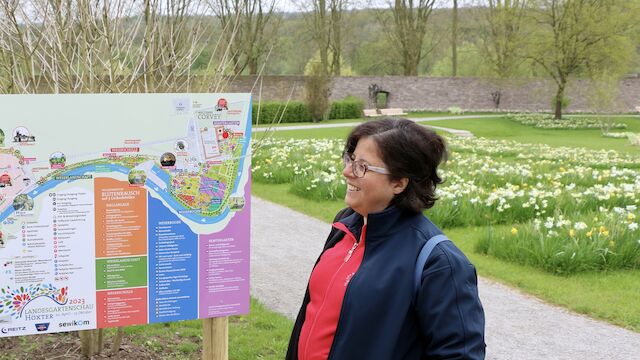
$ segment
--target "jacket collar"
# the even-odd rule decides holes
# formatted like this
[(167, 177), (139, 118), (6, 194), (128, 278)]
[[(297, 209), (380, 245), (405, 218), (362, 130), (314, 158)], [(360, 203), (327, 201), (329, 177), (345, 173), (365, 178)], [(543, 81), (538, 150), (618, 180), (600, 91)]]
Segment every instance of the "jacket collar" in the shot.
[[(380, 212), (368, 214), (367, 229), (366, 236), (368, 241), (386, 237), (401, 220), (403, 216), (404, 212), (400, 209), (393, 205)], [(358, 240), (364, 223), (364, 218), (359, 214), (355, 212), (354, 213), (340, 220), (339, 222), (345, 225)]]

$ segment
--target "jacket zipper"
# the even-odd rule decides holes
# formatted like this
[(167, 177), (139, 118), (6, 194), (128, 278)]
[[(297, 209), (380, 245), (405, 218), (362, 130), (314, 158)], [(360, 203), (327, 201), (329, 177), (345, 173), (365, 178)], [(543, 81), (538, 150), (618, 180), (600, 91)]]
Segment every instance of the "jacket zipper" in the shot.
[[(335, 272), (332, 278), (329, 286), (331, 287), (335, 279), (335, 278), (342, 268), (344, 264), (346, 264), (353, 254), (359, 244), (352, 235), (347, 235), (354, 239), (354, 244), (344, 257), (344, 261)], [(308, 341), (304, 350), (305, 357), (307, 357), (308, 345)], [(309, 331), (311, 333), (315, 326), (315, 320), (317, 320), (317, 316)], [(324, 308), (324, 298), (323, 302), (320, 307), (318, 313)], [(349, 287), (350, 281), (345, 292), (345, 297)], [(342, 314), (342, 308), (344, 305), (344, 299), (341, 309)], [(336, 333), (337, 331), (337, 325), (336, 327)], [(338, 322), (339, 325), (340, 318)], [(333, 343), (332, 346), (333, 349)], [(354, 276), (355, 278), (355, 273)], [(331, 348), (330, 351), (331, 353)]]
[[(354, 280), (358, 275), (360, 269), (364, 263), (364, 253), (362, 259), (362, 260), (358, 269), (349, 282), (347, 286), (341, 307), (340, 314), (336, 328), (331, 346), (327, 359), (328, 360), (332, 359), (332, 353), (333, 353), (340, 329), (340, 325), (343, 321), (344, 312), (347, 302), (347, 298), (349, 294), (349, 289)], [(345, 258), (345, 263), (350, 259), (353, 253), (360, 243), (365, 239), (361, 237), (360, 242), (355, 242), (352, 248), (348, 252)]]
[(354, 245), (352, 247), (347, 253), (344, 259), (344, 263), (348, 262), (348, 260), (349, 260), (356, 249), (358, 247), (359, 243), (354, 241)]

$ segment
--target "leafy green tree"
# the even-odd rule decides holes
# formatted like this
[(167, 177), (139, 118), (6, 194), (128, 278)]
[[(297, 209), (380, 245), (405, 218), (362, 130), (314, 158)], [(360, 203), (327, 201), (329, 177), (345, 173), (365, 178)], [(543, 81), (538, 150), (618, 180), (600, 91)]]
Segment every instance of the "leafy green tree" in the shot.
[(591, 74), (603, 71), (619, 71), (627, 66), (633, 49), (629, 36), (637, 17), (635, 3), (621, 0), (538, 0), (533, 12), (538, 30), (532, 35), (529, 56), (544, 69), (556, 84), (555, 103), (555, 119), (562, 118), (562, 106), (567, 85), (571, 77), (582, 74)]

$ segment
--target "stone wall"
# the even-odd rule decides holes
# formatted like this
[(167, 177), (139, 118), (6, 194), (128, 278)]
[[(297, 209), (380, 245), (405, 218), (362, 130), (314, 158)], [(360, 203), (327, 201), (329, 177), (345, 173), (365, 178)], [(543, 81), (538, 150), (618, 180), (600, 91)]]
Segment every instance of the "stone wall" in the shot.
[[(551, 100), (555, 93), (555, 84), (550, 80), (513, 80), (500, 84), (495, 81), (477, 78), (417, 77), (393, 76), (362, 76), (360, 77), (337, 77), (333, 79), (331, 100), (340, 99), (348, 95), (356, 96), (368, 102), (367, 107), (374, 107), (368, 101), (368, 87), (375, 83), (383, 90), (390, 92), (388, 107), (396, 107), (408, 110), (445, 110), (449, 107), (456, 106), (468, 111), (498, 110), (505, 111), (551, 111)], [(262, 100), (304, 100), (304, 76), (265, 76), (256, 82), (256, 77), (250, 76), (236, 77), (230, 84), (228, 92), (249, 92), (253, 87), (254, 101), (258, 99), (260, 88), (262, 88)], [(615, 107), (617, 112), (637, 112), (636, 107), (640, 106), (640, 75), (625, 77), (620, 83), (620, 93)], [(598, 110), (592, 108), (588, 99), (591, 85), (589, 80), (581, 79), (571, 82), (566, 94), (570, 101), (568, 112), (592, 112)], [(497, 110), (491, 94), (499, 90), (501, 94), (500, 106)]]

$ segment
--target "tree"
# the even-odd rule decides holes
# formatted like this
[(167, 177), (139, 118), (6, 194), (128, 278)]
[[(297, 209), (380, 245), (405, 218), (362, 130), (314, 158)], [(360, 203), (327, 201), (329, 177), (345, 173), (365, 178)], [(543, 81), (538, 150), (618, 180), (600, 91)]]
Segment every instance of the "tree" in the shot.
[(409, 76), (416, 76), (418, 73), (418, 66), (423, 57), (422, 49), (429, 19), (436, 0), (395, 0), (391, 9), (393, 20), (389, 34), (393, 37), (393, 42), (399, 47), (404, 75)]
[[(128, 0), (94, 1), (83, 0), (65, 1), (35, 0), (26, 1), (0, 0), (0, 93), (118, 93), (141, 92), (224, 92), (225, 78), (222, 71), (228, 66), (228, 52), (226, 47), (215, 47), (223, 50), (211, 52), (207, 67), (197, 81), (191, 71), (194, 63), (210, 39), (206, 37), (215, 33), (207, 31), (208, 19), (191, 15), (200, 11), (200, 0), (181, 0), (162, 2), (158, 0), (145, 0), (141, 3)], [(90, 357), (101, 352), (104, 346), (104, 329), (79, 331), (82, 356)], [(114, 338), (111, 351), (116, 355), (125, 332), (120, 328)]]
[(484, 14), (486, 25), (481, 33), (480, 48), (488, 63), (490, 63), (494, 75), (501, 79), (505, 79), (514, 75), (519, 65), (524, 59), (523, 47), (525, 22), (529, 0), (488, 0), (487, 8), (481, 8), (481, 13)]
[(335, 76), (341, 76), (342, 40), (342, 36), (344, 24), (344, 13), (348, 4), (346, 0), (311, 0), (306, 2), (301, 3), (301, 9), (305, 10), (304, 16), (312, 38), (316, 45), (320, 55), (320, 63), (321, 69), (317, 70)]
[(624, 46), (628, 41), (628, 34), (634, 23), (634, 13), (629, 2), (621, 0), (540, 0), (534, 12), (536, 21), (540, 29), (532, 38), (530, 57), (546, 71), (556, 84), (554, 102), (555, 119), (561, 119), (563, 102), (567, 85), (571, 77), (583, 73), (589, 73), (622, 68), (627, 66), (628, 52), (632, 51), (632, 46)]
[(457, 0), (453, 0), (452, 19), (452, 76), (455, 77), (457, 76), (457, 45), (458, 23), (458, 4)]
[(341, 64), (343, 13), (347, 4), (346, 0), (321, 0), (312, 0), (300, 6), (309, 10), (304, 15), (306, 23), (311, 31), (311, 35), (318, 49), (319, 57), (319, 62), (311, 61), (305, 84), (306, 101), (310, 109), (314, 123), (324, 119), (328, 113), (331, 81), (331, 75), (337, 76), (341, 75)]
[(277, 38), (277, 33), (281, 20), (274, 14), (276, 0), (209, 0), (209, 4), (220, 21), (227, 43), (230, 48), (232, 63), (232, 72), (239, 75), (247, 68), (250, 75), (257, 75), (260, 62), (269, 51)]
[(0, 93), (36, 93), (41, 92), (70, 93), (135, 92), (190, 91), (194, 87), (203, 86), (202, 90), (209, 91), (220, 87), (223, 83), (220, 69), (226, 67), (224, 48), (211, 54), (207, 67), (196, 85), (192, 71), (192, 66), (214, 33), (207, 18), (190, 15), (202, 11), (200, 0), (178, 0), (165, 3), (158, 0), (145, 0), (141, 3), (128, 0), (98, 1), (79, 0), (69, 1), (32, 0), (28, 1), (0, 0)]

